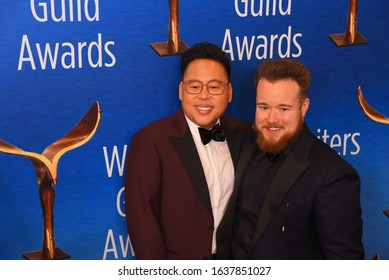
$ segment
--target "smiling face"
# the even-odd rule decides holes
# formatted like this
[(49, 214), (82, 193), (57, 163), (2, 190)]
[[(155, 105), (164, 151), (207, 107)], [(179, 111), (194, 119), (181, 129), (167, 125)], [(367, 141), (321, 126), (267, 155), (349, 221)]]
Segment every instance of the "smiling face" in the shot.
[(196, 59), (189, 64), (183, 76), (183, 80), (179, 85), (179, 98), (182, 103), (182, 107), (185, 114), (190, 120), (201, 127), (208, 129), (212, 128), (227, 108), (228, 103), (230, 103), (232, 99), (232, 87), (230, 83), (225, 87), (224, 92), (220, 95), (210, 95), (205, 85), (199, 94), (191, 94), (185, 91), (185, 88), (183, 82), (191, 80), (197, 80), (205, 84), (212, 80), (216, 80), (221, 81), (227, 84), (229, 82), (227, 74), (224, 68), (219, 62), (208, 59)]
[(271, 82), (265, 79), (261, 79), (257, 85), (255, 124), (257, 132), (257, 142), (262, 151), (273, 153), (280, 153), (289, 145), (295, 141), (300, 134), (304, 123), (304, 118), (309, 106), (309, 98), (301, 99), (300, 88), (296, 81), (289, 79), (284, 79)]

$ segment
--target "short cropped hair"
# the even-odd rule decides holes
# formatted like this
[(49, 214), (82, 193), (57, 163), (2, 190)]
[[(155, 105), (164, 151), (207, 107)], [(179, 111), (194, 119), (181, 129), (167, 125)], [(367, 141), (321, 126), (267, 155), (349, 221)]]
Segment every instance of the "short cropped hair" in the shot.
[(230, 61), (225, 52), (219, 47), (212, 43), (205, 42), (196, 44), (183, 53), (181, 57), (181, 75), (183, 76), (189, 64), (193, 61), (197, 59), (207, 59), (215, 61), (220, 63), (224, 68), (229, 81), (230, 79)]
[(307, 96), (310, 85), (311, 77), (310, 71), (300, 62), (295, 60), (285, 59), (281, 59), (279, 60), (270, 60), (263, 62), (256, 72), (255, 81), (255, 86), (257, 86), (260, 79), (265, 79), (270, 82), (274, 82), (279, 80), (290, 79), (296, 81), (299, 86), (301, 90), (301, 96), (304, 100)]

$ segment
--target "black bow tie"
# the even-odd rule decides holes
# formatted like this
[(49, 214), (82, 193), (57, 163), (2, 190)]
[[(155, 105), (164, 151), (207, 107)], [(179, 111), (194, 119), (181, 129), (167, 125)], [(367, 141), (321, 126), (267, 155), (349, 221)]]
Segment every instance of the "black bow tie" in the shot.
[(199, 131), (201, 139), (204, 145), (208, 144), (212, 139), (216, 141), (223, 142), (225, 139), (225, 133), (223, 128), (220, 124), (216, 124), (211, 130), (209, 130), (199, 127)]

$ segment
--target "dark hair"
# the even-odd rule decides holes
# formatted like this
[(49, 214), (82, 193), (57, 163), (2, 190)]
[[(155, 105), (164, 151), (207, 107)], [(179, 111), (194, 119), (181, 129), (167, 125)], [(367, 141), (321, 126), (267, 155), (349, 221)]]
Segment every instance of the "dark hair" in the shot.
[(255, 78), (255, 85), (256, 87), (260, 79), (267, 79), (270, 83), (278, 80), (291, 79), (297, 82), (300, 87), (301, 91), (302, 99), (306, 99), (310, 85), (311, 77), (310, 72), (302, 63), (295, 60), (283, 59), (278, 60), (270, 60), (262, 63), (258, 69)]
[(214, 44), (206, 42), (196, 44), (183, 53), (181, 59), (181, 75), (183, 76), (188, 66), (193, 60), (200, 59), (209, 59), (218, 62), (222, 65), (226, 72), (229, 81), (230, 79), (230, 63), (229, 59), (221, 48)]

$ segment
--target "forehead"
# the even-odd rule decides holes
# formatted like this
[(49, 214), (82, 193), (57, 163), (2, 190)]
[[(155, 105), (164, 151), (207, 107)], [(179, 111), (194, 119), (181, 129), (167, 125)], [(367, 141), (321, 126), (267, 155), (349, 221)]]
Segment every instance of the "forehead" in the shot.
[(271, 82), (265, 79), (261, 79), (257, 85), (256, 94), (256, 98), (257, 102), (270, 102), (279, 104), (280, 103), (291, 103), (298, 102), (300, 98), (300, 88), (297, 82), (291, 79), (284, 79)]
[(201, 80), (203, 79), (207, 80), (214, 79), (219, 79), (226, 78), (227, 74), (223, 66), (220, 62), (209, 59), (194, 59), (188, 66), (183, 76), (187, 79), (197, 79)]

